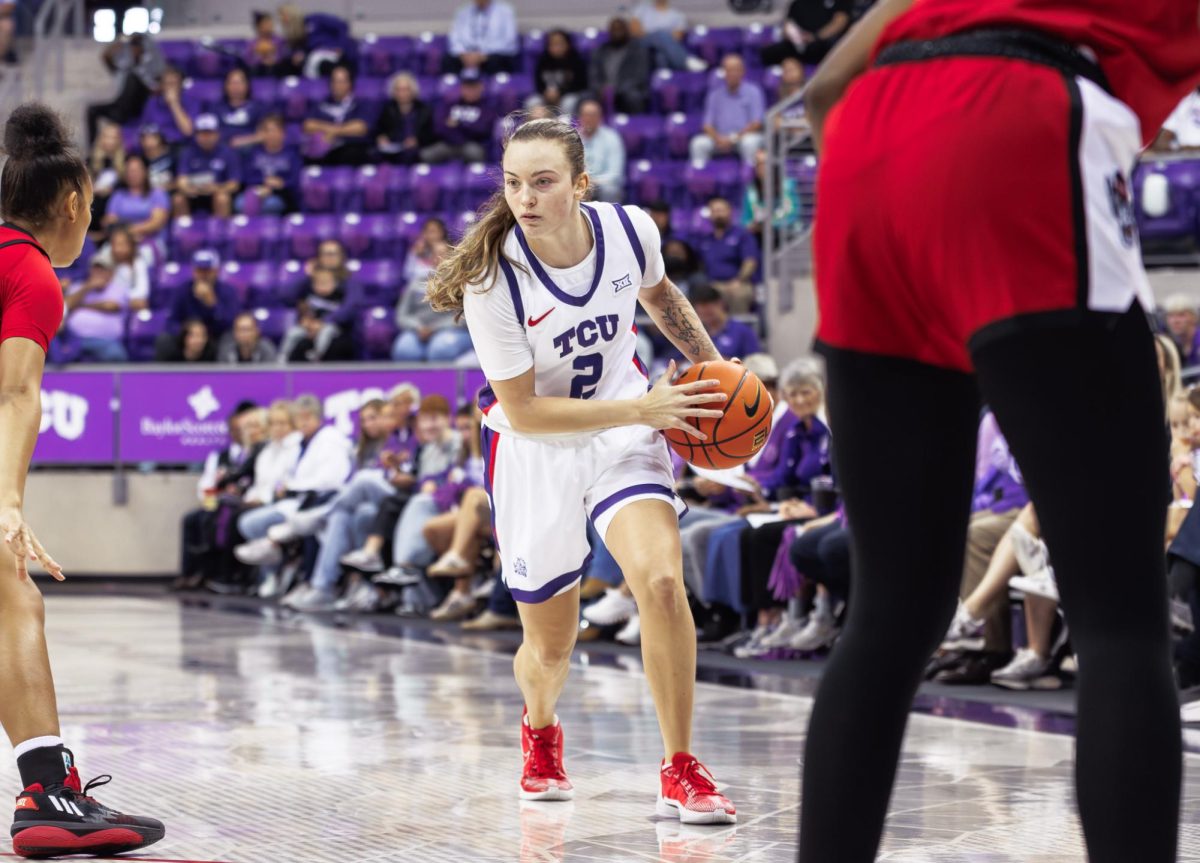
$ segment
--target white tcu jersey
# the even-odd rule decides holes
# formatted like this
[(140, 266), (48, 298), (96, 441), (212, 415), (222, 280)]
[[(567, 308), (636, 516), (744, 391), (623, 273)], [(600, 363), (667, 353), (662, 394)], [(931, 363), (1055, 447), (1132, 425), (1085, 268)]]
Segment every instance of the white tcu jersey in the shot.
[[(605, 203), (582, 204), (593, 231), (594, 241), (592, 276), (573, 292), (564, 291), (530, 249), (520, 226), (512, 228), (502, 249), (509, 258), (523, 265), (525, 272), (502, 258), (496, 283), (485, 294), (469, 291), (464, 301), (465, 315), (483, 370), (490, 380), (507, 380), (534, 367), (536, 396), (610, 400), (634, 398), (647, 392), (647, 370), (637, 357), (635, 319), (640, 288), (660, 282), (663, 270), (657, 227), (642, 211)], [(516, 435), (490, 387), (479, 395), (486, 425), (496, 431)], [(569, 438), (577, 435), (536, 436)]]

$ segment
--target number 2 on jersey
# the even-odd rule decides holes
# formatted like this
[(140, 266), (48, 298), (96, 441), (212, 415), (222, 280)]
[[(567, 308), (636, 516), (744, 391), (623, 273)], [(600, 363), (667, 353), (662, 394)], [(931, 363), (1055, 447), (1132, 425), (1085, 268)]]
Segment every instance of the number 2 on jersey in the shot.
[(602, 375), (603, 369), (603, 355), (598, 353), (577, 356), (573, 362), (573, 368), (579, 373), (572, 379), (570, 395), (571, 398), (587, 399), (594, 395), (596, 387)]

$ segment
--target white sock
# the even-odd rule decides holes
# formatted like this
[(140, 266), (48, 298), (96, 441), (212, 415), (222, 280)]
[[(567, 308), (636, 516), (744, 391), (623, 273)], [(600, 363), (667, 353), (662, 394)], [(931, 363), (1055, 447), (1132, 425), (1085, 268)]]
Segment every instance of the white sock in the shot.
[(41, 736), (24, 741), (14, 747), (14, 758), (19, 758), (29, 752), (39, 748), (61, 746), (65, 744), (62, 738), (57, 736)]
[(828, 620), (832, 619), (832, 613), (830, 599), (829, 595), (825, 593), (818, 593), (814, 599), (814, 616), (822, 620)]

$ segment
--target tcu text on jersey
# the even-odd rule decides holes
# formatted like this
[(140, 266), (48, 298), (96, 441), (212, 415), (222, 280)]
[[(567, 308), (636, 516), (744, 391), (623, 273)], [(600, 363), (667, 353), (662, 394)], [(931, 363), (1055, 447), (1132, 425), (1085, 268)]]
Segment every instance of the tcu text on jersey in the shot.
[(553, 340), (553, 344), (560, 350), (559, 357), (564, 358), (572, 354), (576, 348), (590, 348), (599, 341), (610, 342), (616, 337), (619, 325), (619, 314), (609, 314), (586, 320), (558, 335)]

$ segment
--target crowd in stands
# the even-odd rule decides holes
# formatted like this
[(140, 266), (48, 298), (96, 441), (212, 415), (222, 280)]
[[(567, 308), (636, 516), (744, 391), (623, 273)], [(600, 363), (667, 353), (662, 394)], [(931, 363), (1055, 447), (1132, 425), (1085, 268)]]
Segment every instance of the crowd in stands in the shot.
[[(746, 659), (789, 659), (825, 651), (835, 641), (851, 597), (848, 522), (836, 499), (820, 367), (800, 360), (780, 371), (760, 347), (756, 327), (764, 224), (785, 230), (805, 218), (804, 175), (774, 170), (762, 152), (766, 106), (802, 88), (806, 67), (824, 56), (860, 9), (845, 1), (791, 3), (780, 31), (695, 30), (664, 0), (612, 17), (604, 31), (520, 33), (512, 7), (501, 0), (472, 0), (456, 12), (447, 37), (352, 39), (340, 21), (325, 15), (257, 15), (253, 40), (222, 45), (124, 44), (112, 51), (111, 65), (121, 80), (116, 101), (93, 108), (98, 249), (65, 278), (69, 358), (102, 361), (130, 358), (185, 362), (311, 362), (385, 356), (404, 362), (471, 362), (470, 339), (460, 322), (425, 305), (421, 285), (496, 186), (490, 170), (510, 110), (561, 111), (576, 117), (598, 199), (642, 205), (660, 228), (666, 272), (689, 296), (722, 354), (741, 357), (777, 393), (775, 423), (767, 444), (733, 486), (677, 462), (678, 490), (691, 507), (681, 523), (685, 577), (702, 643)], [(401, 383), (387, 398), (362, 405), (354, 441), (324, 423), (316, 398), (241, 408), (230, 418), (230, 445), (211, 459), (200, 484), (200, 506), (184, 521), (180, 585), (263, 597), (300, 612), (389, 612), (457, 622), (474, 631), (520, 626), (493, 553), (477, 413)], [(1058, 606), (1052, 564), (1018, 468), (993, 418), (981, 417), (975, 494), (959, 608), (927, 676), (944, 684), (993, 683), (1014, 688), (1060, 687), (1073, 671), (1068, 623)], [(1200, 645), (1192, 623), (1200, 593), (1200, 517), (1191, 518), (1200, 450), (1200, 393), (1181, 391), (1179, 366), (1200, 362), (1200, 318), (1195, 300), (1178, 296), (1167, 303), (1160, 355), (1174, 447), (1169, 536), (1180, 685), (1200, 684)], [(582, 638), (640, 639), (636, 601), (596, 535), (583, 587)], [(1194, 145), (1184, 115), (1159, 147), (1177, 149)], [(639, 348), (662, 364), (678, 355), (667, 342), (647, 338)], [(1020, 596), (1027, 625), (1013, 631), (1011, 597)]]
[[(255, 13), (249, 39), (159, 42), (145, 34), (120, 40), (105, 48), (104, 61), (115, 77), (116, 97), (87, 110), (95, 200), (92, 232), (81, 261), (61, 274), (70, 312), (51, 361), (305, 362), (362, 359), (472, 363), (473, 353), (464, 329), (423, 307), (423, 277), (475, 219), (475, 210), (497, 190), (499, 145), (512, 111), (561, 112), (581, 130), (595, 199), (638, 204), (657, 212), (683, 285), (713, 284), (738, 316), (758, 308), (762, 231), (768, 217), (778, 231), (801, 224), (811, 206), (812, 160), (796, 165), (800, 178), (768, 169), (762, 147), (765, 112), (771, 101), (803, 86), (806, 51), (780, 51), (771, 29), (693, 28), (668, 0), (651, 0), (610, 17), (606, 29), (521, 33), (512, 6), (502, 0), (472, 0), (457, 10), (445, 36), (352, 38), (344, 20), (283, 5), (277, 15)], [(812, 35), (807, 13), (792, 9), (782, 39), (795, 47)], [(235, 349), (234, 319), (242, 333)]]

